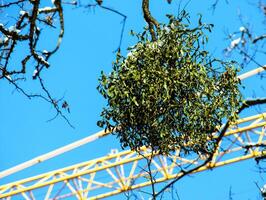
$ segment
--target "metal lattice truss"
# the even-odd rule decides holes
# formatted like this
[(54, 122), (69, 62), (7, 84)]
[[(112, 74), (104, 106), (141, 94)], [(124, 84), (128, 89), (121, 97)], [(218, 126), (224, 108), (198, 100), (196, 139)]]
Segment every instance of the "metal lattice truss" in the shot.
[[(100, 199), (147, 186), (151, 184), (148, 174), (148, 159), (152, 155), (149, 149), (143, 147), (141, 155), (129, 150), (120, 152), (114, 150), (109, 154), (100, 158), (43, 174), (15, 182), (6, 185), (0, 186), (0, 199), (24, 199), (28, 200), (37, 199), (43, 199), (47, 200), (54, 199), (60, 199), (69, 197), (79, 199)], [(266, 113), (249, 117), (238, 120), (235, 124), (231, 125), (219, 145), (218, 151), (214, 155), (213, 160), (195, 171), (193, 172), (198, 172), (225, 165), (247, 159), (266, 156), (266, 152), (264, 148), (266, 145)], [(174, 179), (182, 175), (184, 171), (194, 168), (203, 163), (206, 159), (204, 155), (198, 155), (182, 157), (177, 150), (173, 155), (167, 157), (157, 155), (151, 160), (150, 167), (153, 176), (156, 183), (164, 182), (171, 179)]]

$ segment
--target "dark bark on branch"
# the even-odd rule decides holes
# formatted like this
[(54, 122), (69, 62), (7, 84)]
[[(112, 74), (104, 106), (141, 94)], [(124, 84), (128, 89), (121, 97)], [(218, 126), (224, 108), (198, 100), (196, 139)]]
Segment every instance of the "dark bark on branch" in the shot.
[(15, 2), (11, 2), (6, 4), (0, 5), (0, 8), (6, 8), (12, 5), (14, 5), (27, 1), (25, 0), (19, 0)]
[(154, 28), (155, 25), (156, 29), (159, 29), (159, 24), (152, 16), (149, 9), (149, 0), (143, 0), (142, 3), (142, 8), (145, 21), (148, 23), (149, 29), (152, 39), (152, 41), (156, 41), (156, 32)]
[(255, 38), (252, 42), (253, 44), (261, 40), (266, 39), (266, 34), (259, 36)]
[(257, 105), (265, 104), (266, 102), (266, 98), (258, 98), (260, 99), (248, 100), (244, 101), (244, 102), (238, 112), (238, 114), (242, 112), (244, 109)]

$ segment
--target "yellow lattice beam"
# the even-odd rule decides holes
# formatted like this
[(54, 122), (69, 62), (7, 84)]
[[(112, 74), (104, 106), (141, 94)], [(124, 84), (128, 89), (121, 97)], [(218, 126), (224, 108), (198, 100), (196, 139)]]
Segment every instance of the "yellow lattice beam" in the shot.
[[(142, 156), (130, 150), (119, 152), (114, 152), (103, 157), (85, 162), (61, 169), (53, 171), (29, 178), (0, 186), (0, 199), (11, 199), (15, 197), (19, 199), (35, 199), (38, 195), (43, 195), (44, 199), (60, 199), (71, 196), (77, 199), (100, 199), (122, 193), (123, 192), (147, 186), (151, 184), (147, 176), (147, 165), (145, 157), (151, 156), (150, 150), (146, 148), (142, 148)], [(238, 120), (237, 123), (231, 125), (221, 142), (217, 153), (209, 164), (200, 168), (194, 172), (199, 172), (205, 170), (256, 157), (263, 156), (263, 151), (262, 147), (244, 148), (247, 146), (262, 144), (266, 144), (265, 134), (266, 120), (266, 113), (249, 117)], [(182, 157), (177, 150), (172, 155), (167, 157), (159, 155), (155, 156), (151, 163), (151, 171), (155, 175), (156, 183), (158, 183), (178, 177), (183, 173), (180, 168), (190, 169), (198, 166), (205, 162), (205, 156), (194, 155), (187, 157)]]

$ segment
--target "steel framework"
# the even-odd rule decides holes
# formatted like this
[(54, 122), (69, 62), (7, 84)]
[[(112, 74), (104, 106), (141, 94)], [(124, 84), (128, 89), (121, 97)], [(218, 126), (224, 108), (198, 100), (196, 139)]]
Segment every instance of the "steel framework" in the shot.
[[(114, 151), (103, 157), (92, 160), (61, 169), (53, 171), (29, 178), (0, 186), (0, 199), (24, 199), (28, 200), (37, 199), (43, 199), (47, 200), (54, 199), (60, 199), (70, 197), (78, 199), (101, 199), (132, 190), (150, 185), (151, 182), (147, 175), (148, 168), (147, 159), (152, 155), (149, 149), (143, 148), (141, 155), (129, 150), (120, 152)], [(195, 171), (198, 172), (248, 159), (253, 158), (266, 156), (266, 152), (263, 147), (266, 145), (266, 113), (249, 117), (238, 120), (237, 123), (231, 125), (219, 145), (218, 151), (214, 155), (213, 160)], [(180, 155), (178, 150), (169, 157), (157, 155), (151, 160), (151, 171), (157, 184), (168, 180), (176, 178), (183, 174), (183, 170), (188, 170), (198, 166), (206, 160), (205, 156), (192, 155), (185, 157)]]

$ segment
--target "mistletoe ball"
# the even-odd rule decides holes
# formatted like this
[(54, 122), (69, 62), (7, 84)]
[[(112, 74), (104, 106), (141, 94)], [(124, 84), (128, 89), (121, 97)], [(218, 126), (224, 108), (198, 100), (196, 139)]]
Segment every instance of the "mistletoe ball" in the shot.
[(128, 147), (137, 151), (143, 146), (149, 147), (163, 154), (168, 154), (176, 149), (184, 153), (205, 153), (212, 152), (216, 141), (212, 136), (224, 119), (234, 120), (241, 101), (241, 94), (239, 90), (240, 81), (237, 77), (237, 69), (233, 62), (225, 62), (212, 58), (204, 48), (208, 40), (203, 31), (211, 31), (211, 25), (202, 24), (200, 20), (197, 27), (191, 28), (184, 21), (184, 16), (182, 19), (169, 16), (169, 23), (161, 26), (157, 33), (157, 41), (150, 41), (150, 35), (145, 31), (141, 34), (136, 34), (138, 41), (129, 51), (128, 55), (125, 57), (118, 53), (111, 72), (108, 76), (102, 72), (98, 89), (101, 94), (107, 99), (107, 104), (101, 114), (102, 119), (98, 121), (98, 125), (112, 131), (118, 137), (123, 148)]

